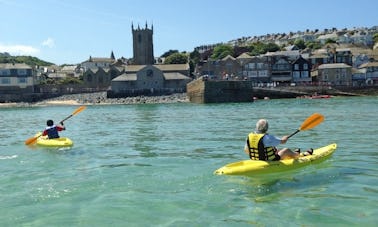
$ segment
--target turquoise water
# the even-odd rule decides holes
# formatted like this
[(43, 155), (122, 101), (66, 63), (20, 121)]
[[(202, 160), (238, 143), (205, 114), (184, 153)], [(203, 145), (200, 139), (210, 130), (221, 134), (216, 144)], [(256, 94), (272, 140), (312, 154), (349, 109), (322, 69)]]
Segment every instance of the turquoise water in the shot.
[[(18, 108), (0, 108), (0, 189), (0, 226), (232, 226), (374, 226), (378, 221), (378, 195), (377, 126), (378, 102), (377, 97), (342, 98), (316, 100), (300, 99), (261, 100), (254, 103), (196, 104), (187, 103), (165, 104), (87, 106), (86, 110), (66, 121), (67, 131), (60, 133), (74, 140), (74, 147), (67, 149), (31, 148), (24, 145), (24, 141), (43, 128), (47, 119), (62, 120), (73, 112), (78, 106), (61, 106)], [(325, 121), (314, 129), (300, 132), (290, 139), (286, 145), (292, 148), (299, 147), (303, 149), (320, 147), (332, 143), (339, 144), (336, 153), (325, 162), (282, 174), (272, 179), (232, 176), (213, 176), (214, 170), (226, 164), (248, 158), (243, 151), (245, 137), (254, 127), (255, 122), (260, 118), (267, 118), (270, 122), (270, 133), (283, 136), (290, 134), (300, 127), (303, 121), (315, 111), (325, 115)]]

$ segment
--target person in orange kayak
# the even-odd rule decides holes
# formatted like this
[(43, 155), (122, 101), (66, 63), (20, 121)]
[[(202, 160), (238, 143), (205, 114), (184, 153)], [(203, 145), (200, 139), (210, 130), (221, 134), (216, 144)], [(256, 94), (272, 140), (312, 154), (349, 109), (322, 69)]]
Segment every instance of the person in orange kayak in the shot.
[[(300, 156), (300, 148), (293, 151), (288, 148), (284, 148), (279, 150), (275, 147), (281, 144), (285, 144), (289, 138), (288, 136), (284, 136), (281, 138), (271, 135), (267, 133), (269, 125), (267, 119), (261, 119), (257, 121), (255, 131), (249, 134), (247, 138), (244, 150), (249, 156), (253, 160), (277, 161), (283, 159), (296, 158)], [(312, 149), (302, 154), (304, 156), (312, 154)]]
[(43, 132), (42, 135), (43, 136), (47, 135), (49, 139), (59, 138), (59, 134), (58, 132), (66, 129), (62, 122), (61, 121), (59, 125), (54, 125), (54, 124), (53, 120), (47, 120), (47, 126)]

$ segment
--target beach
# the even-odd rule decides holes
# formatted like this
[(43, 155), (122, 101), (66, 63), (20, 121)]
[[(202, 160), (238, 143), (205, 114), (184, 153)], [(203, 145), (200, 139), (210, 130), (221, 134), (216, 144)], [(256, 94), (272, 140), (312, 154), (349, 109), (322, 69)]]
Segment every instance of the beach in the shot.
[(60, 105), (95, 105), (118, 104), (144, 104), (165, 103), (169, 103), (190, 102), (186, 94), (187, 93), (175, 93), (170, 95), (156, 96), (142, 96), (119, 98), (107, 98), (106, 92), (98, 92), (94, 93), (86, 93), (63, 95), (58, 97), (47, 99), (33, 103), (20, 102), (18, 103), (0, 103), (0, 107), (18, 107), (37, 106)]

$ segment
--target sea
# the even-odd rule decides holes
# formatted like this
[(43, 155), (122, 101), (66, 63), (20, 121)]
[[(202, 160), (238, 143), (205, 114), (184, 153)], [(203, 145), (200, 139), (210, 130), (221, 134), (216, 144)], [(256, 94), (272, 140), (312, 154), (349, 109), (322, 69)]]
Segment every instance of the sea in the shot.
[[(378, 98), (374, 96), (360, 97), (335, 97), (327, 99), (274, 99), (243, 103), (196, 104), (192, 103), (114, 105), (88, 105), (86, 109), (65, 121), (66, 130), (59, 135), (73, 139), (74, 145), (70, 148), (47, 148), (25, 145), (24, 141), (43, 130), (48, 119), (58, 122), (72, 114), (80, 106), (70, 105), (58, 106), (0, 107), (0, 226), (376, 226), (378, 222), (378, 139)], [(323, 163), (309, 165), (292, 171), (278, 173), (271, 177), (214, 175), (215, 170), (229, 163), (249, 159), (243, 150), (247, 134), (254, 130), (256, 121), (263, 117), (269, 121), (269, 133), (278, 136), (288, 135), (299, 129), (302, 123), (314, 113), (321, 113), (325, 118), (324, 122), (309, 130), (302, 130), (279, 147), (299, 148), (303, 150), (325, 146), (337, 142), (337, 151)]]

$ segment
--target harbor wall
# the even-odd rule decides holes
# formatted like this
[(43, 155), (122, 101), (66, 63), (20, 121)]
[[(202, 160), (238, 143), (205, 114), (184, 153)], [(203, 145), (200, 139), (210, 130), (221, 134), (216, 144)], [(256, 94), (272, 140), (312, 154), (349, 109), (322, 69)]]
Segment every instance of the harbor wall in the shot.
[(190, 102), (197, 103), (212, 103), (235, 102), (249, 102), (253, 101), (253, 87), (251, 82), (243, 81), (226, 81), (222, 80), (216, 81), (211, 81), (198, 79), (187, 84), (187, 95)]

